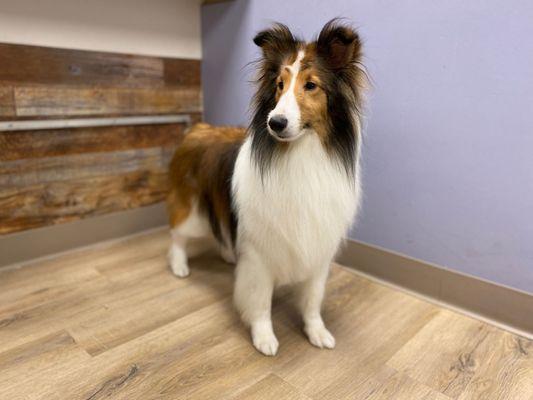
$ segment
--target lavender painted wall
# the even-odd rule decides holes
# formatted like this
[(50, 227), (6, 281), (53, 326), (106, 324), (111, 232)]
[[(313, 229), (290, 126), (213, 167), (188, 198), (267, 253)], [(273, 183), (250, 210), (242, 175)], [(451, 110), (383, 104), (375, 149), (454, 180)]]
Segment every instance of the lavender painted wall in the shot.
[(364, 205), (358, 224), (349, 234), (353, 238), (533, 293), (533, 38), (533, 3), (523, 0), (472, 2), (453, 0), (445, 2), (352, 0), (323, 1), (238, 0), (204, 7), (202, 18), (204, 64), (203, 72), (206, 119), (215, 124), (248, 124), (247, 111), (253, 88), (248, 82), (253, 76), (253, 69), (244, 65), (260, 55), (251, 40), (255, 32), (275, 21), (286, 23), (299, 35), (310, 39), (328, 19), (337, 16), (347, 17), (357, 26), (365, 42), (366, 63), (374, 84), (370, 99), (364, 150)]

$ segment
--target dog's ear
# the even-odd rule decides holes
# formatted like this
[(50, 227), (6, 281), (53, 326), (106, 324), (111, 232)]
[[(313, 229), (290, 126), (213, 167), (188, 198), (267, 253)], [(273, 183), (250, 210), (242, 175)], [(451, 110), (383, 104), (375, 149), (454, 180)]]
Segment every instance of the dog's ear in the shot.
[(287, 26), (283, 24), (276, 23), (269, 29), (259, 32), (253, 39), (254, 43), (261, 48), (265, 57), (280, 56), (284, 54), (295, 50), (297, 42)]
[(338, 19), (334, 19), (325, 24), (321, 31), (317, 40), (317, 52), (320, 57), (325, 60), (328, 66), (334, 70), (342, 70), (356, 65), (360, 61), (361, 55), (361, 42), (359, 36), (355, 30), (348, 26), (341, 24)]

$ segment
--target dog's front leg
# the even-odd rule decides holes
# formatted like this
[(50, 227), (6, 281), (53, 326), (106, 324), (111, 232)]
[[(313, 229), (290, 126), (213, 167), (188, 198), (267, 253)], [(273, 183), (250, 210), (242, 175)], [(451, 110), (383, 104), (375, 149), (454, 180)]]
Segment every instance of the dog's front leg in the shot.
[(275, 355), (278, 349), (279, 343), (273, 331), (271, 316), (271, 306), (274, 282), (269, 270), (263, 265), (259, 257), (255, 256), (253, 252), (247, 252), (240, 257), (237, 267), (236, 274), (236, 280), (234, 292), (234, 300), (244, 322), (250, 325), (253, 343), (257, 350), (266, 355), (271, 356)]
[(335, 339), (325, 326), (321, 316), (321, 306), (324, 295), (326, 282), (329, 270), (329, 265), (302, 284), (300, 296), (300, 306), (304, 322), (304, 330), (310, 341), (313, 345), (322, 348), (335, 348)]

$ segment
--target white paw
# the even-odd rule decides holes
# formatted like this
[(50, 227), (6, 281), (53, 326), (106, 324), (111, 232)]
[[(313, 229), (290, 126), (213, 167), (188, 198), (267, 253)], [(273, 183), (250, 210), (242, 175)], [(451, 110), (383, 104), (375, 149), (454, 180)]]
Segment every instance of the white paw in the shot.
[(168, 254), (168, 261), (170, 265), (172, 272), (177, 276), (183, 278), (189, 275), (189, 268), (187, 264), (186, 256), (182, 250), (172, 246)]
[(331, 333), (323, 326), (316, 327), (306, 327), (305, 331), (309, 339), (310, 343), (319, 348), (324, 348), (333, 349), (335, 346), (335, 339)]
[(220, 254), (223, 260), (227, 263), (232, 264), (236, 264), (236, 258), (233, 249), (227, 247), (223, 245), (220, 249)]
[(272, 356), (276, 355), (279, 345), (277, 338), (272, 334), (268, 335), (253, 335), (253, 342), (254, 346), (258, 351), (267, 356)]
[(188, 267), (186, 263), (182, 263), (176, 262), (171, 261), (170, 264), (172, 272), (177, 276), (181, 278), (187, 277), (188, 276), (190, 272)]
[(266, 323), (259, 323), (252, 327), (252, 338), (254, 346), (257, 350), (265, 355), (270, 356), (274, 356), (277, 352), (279, 345), (278, 341), (272, 330), (272, 327), (270, 322)]

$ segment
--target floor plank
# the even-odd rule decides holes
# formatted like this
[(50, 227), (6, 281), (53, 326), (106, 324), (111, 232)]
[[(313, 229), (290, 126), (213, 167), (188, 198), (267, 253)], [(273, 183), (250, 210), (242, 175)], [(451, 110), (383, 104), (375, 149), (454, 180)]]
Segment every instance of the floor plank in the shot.
[(0, 387), (6, 388), (26, 384), (36, 376), (43, 375), (58, 377), (65, 371), (78, 365), (90, 359), (89, 354), (76, 344), (73, 338), (66, 331), (61, 331), (32, 342), (27, 343), (9, 351), (0, 354)]
[(398, 373), (394, 375), (382, 385), (368, 395), (364, 400), (386, 400), (390, 399), (399, 400), (421, 399), (426, 400), (450, 400), (450, 398), (441, 393), (433, 390), (401, 373)]
[(533, 342), (529, 341), (506, 332), (501, 333), (492, 341), (488, 361), (480, 366), (464, 392), (459, 396), (460, 400), (533, 400)]
[(250, 398), (260, 400), (269, 400), (273, 399), (282, 400), (307, 400), (311, 399), (304, 395), (297, 389), (276, 375), (274, 374), (270, 374), (247, 389), (234, 398), (234, 400), (246, 400)]
[(0, 398), (32, 400), (161, 399), (272, 399), (451, 400), (533, 400), (533, 343), (487, 324), (444, 309), (370, 281), (340, 266), (333, 266), (323, 312), (327, 325), (338, 341), (335, 350), (318, 350), (308, 343), (302, 331), (302, 323), (294, 305), (293, 293), (285, 288), (275, 297), (272, 316), (280, 347), (277, 357), (264, 357), (251, 346), (249, 336), (232, 305), (233, 268), (211, 254), (192, 261), (188, 279), (177, 279), (169, 272), (165, 256), (168, 237), (167, 232), (158, 232), (117, 243), (84, 250), (19, 268), (0, 271)]
[(499, 339), (502, 332), (493, 327), (478, 321), (472, 320), (451, 312), (443, 310), (440, 314), (423, 328), (397, 353), (387, 362), (388, 365), (410, 377), (451, 397), (455, 398), (462, 393), (479, 367), (487, 361), (494, 341)]

